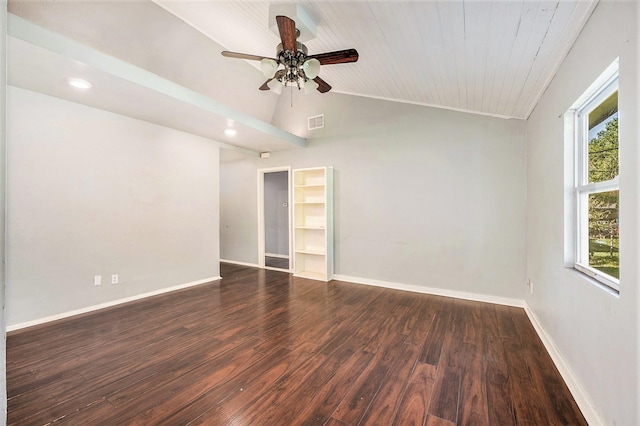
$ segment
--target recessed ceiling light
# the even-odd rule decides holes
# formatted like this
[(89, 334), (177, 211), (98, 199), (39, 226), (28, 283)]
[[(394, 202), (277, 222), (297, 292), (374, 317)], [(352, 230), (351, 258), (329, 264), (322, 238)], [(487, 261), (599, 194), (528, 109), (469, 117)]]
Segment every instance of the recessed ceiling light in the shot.
[(78, 78), (69, 78), (68, 80), (68, 84), (75, 88), (85, 90), (91, 89), (92, 85), (91, 83), (85, 80)]
[(225, 135), (230, 136), (235, 136), (237, 133), (238, 132), (234, 129), (229, 128), (224, 131)]

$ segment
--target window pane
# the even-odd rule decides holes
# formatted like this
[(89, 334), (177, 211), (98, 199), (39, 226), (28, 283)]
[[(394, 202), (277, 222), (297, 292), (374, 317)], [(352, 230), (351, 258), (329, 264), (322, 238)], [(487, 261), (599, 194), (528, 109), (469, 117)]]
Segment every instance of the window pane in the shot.
[(589, 140), (588, 177), (590, 183), (610, 180), (618, 176), (618, 93), (617, 91), (608, 98), (592, 111), (589, 114), (589, 132), (588, 136)]
[(589, 195), (588, 219), (589, 237), (589, 266), (619, 279), (619, 225), (618, 221), (619, 213), (619, 191), (614, 191), (592, 194)]

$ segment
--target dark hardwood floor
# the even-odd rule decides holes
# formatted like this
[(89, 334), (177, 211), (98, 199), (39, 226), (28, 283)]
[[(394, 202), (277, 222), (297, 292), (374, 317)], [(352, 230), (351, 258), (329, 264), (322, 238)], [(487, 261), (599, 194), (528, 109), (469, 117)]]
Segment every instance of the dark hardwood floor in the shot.
[(401, 425), (556, 425), (587, 424), (522, 309), (338, 282), (325, 283), (295, 278), (286, 273), (221, 264), (223, 280), (138, 301), (73, 318), (10, 333), (7, 340), (8, 424), (18, 425), (68, 424), (79, 425), (165, 424), (246, 425), (354, 425), (358, 424)]

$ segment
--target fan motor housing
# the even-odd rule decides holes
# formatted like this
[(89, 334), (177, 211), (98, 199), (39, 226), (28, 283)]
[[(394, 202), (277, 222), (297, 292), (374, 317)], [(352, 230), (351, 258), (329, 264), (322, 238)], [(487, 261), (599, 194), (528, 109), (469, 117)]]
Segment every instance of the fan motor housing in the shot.
[[(302, 43), (298, 41), (296, 41), (296, 48), (298, 52), (302, 52), (305, 56), (305, 58), (308, 54), (308, 50), (306, 46)], [(284, 53), (282, 42), (277, 45), (276, 52), (276, 56), (278, 57), (283, 51)]]

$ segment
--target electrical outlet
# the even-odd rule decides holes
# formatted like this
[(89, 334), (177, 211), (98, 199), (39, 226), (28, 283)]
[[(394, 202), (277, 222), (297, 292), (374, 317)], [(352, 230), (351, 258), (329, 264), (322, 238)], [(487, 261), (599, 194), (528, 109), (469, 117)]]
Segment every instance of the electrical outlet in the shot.
[(530, 293), (532, 295), (534, 294), (533, 283), (531, 279), (529, 278), (527, 282), (527, 286), (529, 287)]
[(119, 283), (119, 279), (118, 274), (115, 274), (111, 276), (111, 283), (113, 284), (117, 284)]
[(94, 276), (94, 286), (98, 286), (101, 285), (101, 275), (98, 275)]

